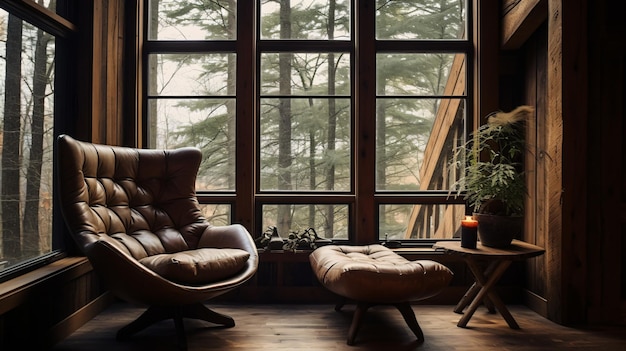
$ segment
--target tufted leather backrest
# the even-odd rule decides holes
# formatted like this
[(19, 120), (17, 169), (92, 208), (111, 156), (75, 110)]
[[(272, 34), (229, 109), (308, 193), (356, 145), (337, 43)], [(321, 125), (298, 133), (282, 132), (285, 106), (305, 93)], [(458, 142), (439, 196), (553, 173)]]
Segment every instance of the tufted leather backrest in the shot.
[(200, 212), (195, 192), (195, 181), (201, 158), (200, 150), (193, 148), (184, 148), (172, 150), (149, 150), (94, 144), (76, 140), (66, 135), (58, 137), (59, 188), (63, 214), (73, 237), (83, 251), (87, 253), (91, 244), (99, 240), (105, 240), (138, 259), (162, 253), (171, 253), (196, 248), (200, 236), (208, 225)]

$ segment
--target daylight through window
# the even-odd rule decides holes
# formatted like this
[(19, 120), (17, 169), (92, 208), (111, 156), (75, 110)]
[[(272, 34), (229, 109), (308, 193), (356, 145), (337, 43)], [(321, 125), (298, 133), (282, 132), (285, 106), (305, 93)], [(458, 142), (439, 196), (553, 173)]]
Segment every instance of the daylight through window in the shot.
[(357, 1), (353, 0), (199, 1), (150, 0), (148, 8), (147, 43), (146, 135), (149, 147), (162, 148), (193, 146), (200, 148), (204, 156), (197, 182), (198, 194), (208, 216), (221, 224), (237, 220), (251, 225), (257, 236), (269, 226), (276, 226), (281, 235), (314, 227), (319, 235), (340, 241), (367, 242), (386, 239), (409, 240), (452, 238), (459, 236), (458, 224), (465, 213), (464, 203), (447, 192), (457, 177), (448, 166), (453, 160), (453, 148), (465, 140), (468, 103), (468, 59), (472, 47), (467, 28), (469, 1), (439, 0)]

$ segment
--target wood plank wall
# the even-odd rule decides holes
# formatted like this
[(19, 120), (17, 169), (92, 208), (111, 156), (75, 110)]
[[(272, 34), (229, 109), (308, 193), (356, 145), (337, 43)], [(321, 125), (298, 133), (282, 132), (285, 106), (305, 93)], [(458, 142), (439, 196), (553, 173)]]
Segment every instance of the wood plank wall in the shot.
[(116, 0), (97, 0), (92, 3), (92, 22), (89, 27), (92, 31), (91, 43), (86, 39), (84, 44), (90, 44), (92, 48), (91, 89), (90, 130), (89, 141), (114, 145), (138, 146), (140, 142), (139, 135), (141, 106), (139, 99), (141, 92), (141, 81), (139, 77), (141, 68), (140, 37), (136, 33), (141, 33), (142, 17), (137, 15), (141, 12), (143, 1), (137, 0), (132, 1)]
[(624, 175), (626, 164), (625, 123), (626, 105), (626, 44), (623, 39), (626, 32), (626, 25), (621, 16), (624, 5), (606, 0), (594, 1), (535, 0), (531, 1), (502, 0), (503, 22), (501, 66), (509, 68), (501, 70), (501, 103), (512, 103), (516, 99), (510, 96), (519, 93), (510, 81), (522, 81), (522, 102), (536, 106), (536, 117), (528, 127), (529, 141), (533, 149), (525, 164), (529, 173), (529, 193), (525, 240), (547, 247), (546, 256), (529, 261), (526, 269), (527, 303), (540, 313), (562, 324), (599, 323), (626, 324), (626, 239), (626, 181)]
[(587, 95), (587, 39), (586, 0), (550, 0), (548, 4), (548, 85), (546, 125), (547, 144), (545, 153), (553, 159), (543, 158), (550, 170), (556, 169), (562, 172), (550, 172), (547, 179), (546, 199), (548, 203), (548, 280), (558, 284), (549, 284), (548, 295), (548, 314), (551, 319), (569, 324), (583, 322), (585, 318), (587, 265), (588, 259), (586, 252), (587, 239), (586, 204), (588, 174), (586, 165), (587, 137), (586, 125), (588, 120)]
[[(526, 75), (524, 91), (525, 103), (534, 106), (535, 114), (526, 126), (528, 145), (530, 150), (525, 159), (525, 165), (527, 174), (528, 194), (525, 204), (527, 211), (525, 226), (524, 240), (543, 247), (547, 247), (547, 231), (545, 218), (547, 205), (541, 195), (547, 192), (545, 179), (549, 176), (550, 170), (545, 162), (537, 162), (549, 157), (545, 151), (547, 144), (546, 136), (542, 131), (546, 131), (547, 85), (547, 25), (543, 25), (526, 45), (523, 59)], [(548, 288), (547, 275), (547, 254), (529, 260), (526, 264), (526, 288), (528, 295), (526, 299), (526, 304), (532, 304), (533, 308), (543, 315), (547, 315), (547, 292)]]
[(601, 1), (594, 1), (594, 6), (589, 6), (589, 118), (588, 129), (590, 134), (588, 167), (590, 171), (588, 206), (589, 227), (588, 254), (588, 321), (592, 323), (604, 322), (626, 324), (626, 254), (626, 177), (624, 172), (626, 165), (626, 144), (624, 144), (626, 111), (626, 43), (624, 39), (626, 32), (626, 23), (623, 18), (625, 4), (621, 2)]
[(54, 262), (41, 268), (0, 284), (0, 350), (33, 349), (44, 350), (65, 338), (97, 314), (114, 300), (103, 286), (87, 260), (80, 257), (69, 257)]

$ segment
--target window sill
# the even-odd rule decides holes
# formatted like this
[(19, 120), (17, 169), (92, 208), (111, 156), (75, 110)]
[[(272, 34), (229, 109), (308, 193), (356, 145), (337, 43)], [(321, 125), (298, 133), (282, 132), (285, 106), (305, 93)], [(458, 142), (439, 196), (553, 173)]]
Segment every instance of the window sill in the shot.
[(401, 255), (404, 254), (423, 254), (434, 255), (443, 254), (442, 250), (437, 250), (431, 247), (406, 247), (402, 248), (395, 248), (391, 250)]
[(0, 283), (0, 315), (23, 304), (37, 292), (44, 290), (52, 286), (58, 286), (59, 282), (64, 282), (69, 281), (93, 269), (86, 257), (66, 257), (46, 265), (24, 274)]

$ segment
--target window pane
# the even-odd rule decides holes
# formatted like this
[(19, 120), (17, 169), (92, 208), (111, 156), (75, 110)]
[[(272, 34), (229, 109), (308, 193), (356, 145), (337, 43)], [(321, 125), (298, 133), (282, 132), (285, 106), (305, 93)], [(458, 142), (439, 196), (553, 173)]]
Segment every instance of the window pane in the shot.
[(273, 225), (277, 228), (279, 234), (283, 239), (287, 239), (290, 232), (295, 231), (301, 233), (312, 226), (320, 237), (331, 239), (348, 239), (348, 219), (349, 205), (299, 204), (297, 205), (262, 205), (263, 218), (262, 223), (263, 229)]
[[(463, 54), (446, 54), (442, 53), (430, 54), (396, 54), (386, 53), (377, 55), (377, 95), (419, 95), (423, 96), (442, 95), (461, 95), (465, 93), (464, 84), (457, 88), (454, 83), (459, 79), (464, 82), (464, 58)], [(448, 81), (451, 76), (455, 79), (451, 82)]]
[(1, 189), (0, 204), (1, 229), (0, 234), (0, 269), (9, 267), (52, 251), (52, 197), (53, 117), (55, 38), (12, 15), (0, 9), (0, 121), (1, 125), (0, 168)]
[(462, 138), (463, 122), (465, 114), (464, 100), (460, 99), (377, 99), (376, 178), (377, 190), (403, 191), (432, 190), (447, 190), (451, 184), (446, 170), (447, 164), (452, 156), (454, 146), (458, 139)]
[(202, 214), (212, 225), (217, 226), (222, 226), (231, 224), (231, 206), (227, 204), (201, 204), (200, 209)]
[(152, 97), (156, 95), (165, 96), (188, 96), (235, 95), (236, 68), (236, 54), (185, 54), (161, 54), (149, 55), (151, 72), (149, 86), (149, 93)]
[(412, 205), (400, 204), (379, 205), (379, 240), (386, 240), (425, 239), (448, 239), (460, 237), (460, 221), (465, 217), (465, 205), (452, 204), (416, 204)]
[(195, 0), (186, 1), (170, 0), (150, 0), (149, 5), (150, 17), (148, 38), (152, 40), (236, 40), (236, 0), (213, 0), (209, 1)]
[(235, 190), (235, 99), (219, 99), (149, 99), (149, 111), (153, 141), (149, 146), (157, 148), (168, 149), (186, 146), (196, 146), (203, 152), (203, 158), (196, 183), (196, 187), (200, 190), (220, 191), (225, 190)]
[(350, 0), (291, 0), (290, 2), (278, 1), (267, 1), (261, 2), (261, 39), (338, 40), (350, 40)]
[(376, 37), (381, 40), (394, 39), (413, 40), (466, 39), (466, 0), (377, 0), (376, 29)]
[(266, 95), (337, 95), (350, 96), (350, 54), (342, 53), (271, 53), (261, 55), (261, 94)]
[(350, 99), (261, 99), (260, 152), (261, 190), (283, 190), (350, 191), (351, 153)]

